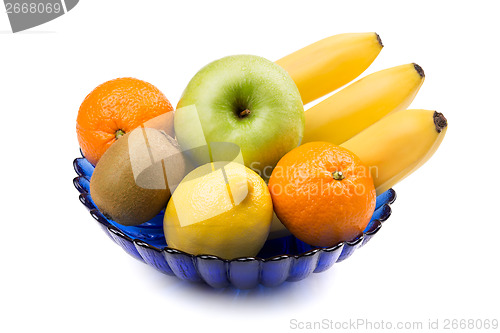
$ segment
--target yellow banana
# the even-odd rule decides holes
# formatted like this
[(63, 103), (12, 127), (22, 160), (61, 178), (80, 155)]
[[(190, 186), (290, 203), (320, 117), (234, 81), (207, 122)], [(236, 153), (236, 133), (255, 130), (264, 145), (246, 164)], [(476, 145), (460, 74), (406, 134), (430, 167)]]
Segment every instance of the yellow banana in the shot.
[(369, 75), (357, 81), (309, 109), (305, 113), (305, 129), (303, 143), (315, 141), (325, 141), (337, 144), (342, 143), (376, 122), (391, 112), (406, 109), (412, 102), (423, 83), (425, 75), (421, 67), (416, 64), (406, 64), (377, 72)]
[(402, 110), (389, 115), (341, 145), (355, 153), (370, 169), (378, 195), (384, 192), (416, 170), (428, 160), (435, 152), (444, 138), (447, 128), (447, 120), (442, 114), (435, 111), (418, 109), (419, 110)]
[(303, 104), (306, 104), (339, 88), (353, 80), (366, 70), (380, 52), (383, 45), (377, 33), (347, 33), (329, 37), (307, 46), (275, 62), (288, 71), (288, 72), (296, 84), (302, 97)]

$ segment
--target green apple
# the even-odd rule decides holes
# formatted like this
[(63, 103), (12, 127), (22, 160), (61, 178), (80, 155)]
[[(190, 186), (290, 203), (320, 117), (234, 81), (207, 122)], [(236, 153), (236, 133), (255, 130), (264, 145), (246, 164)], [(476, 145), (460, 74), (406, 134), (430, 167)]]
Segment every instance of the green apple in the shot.
[(282, 156), (299, 145), (303, 136), (305, 120), (303, 106), (299, 91), (289, 74), (277, 64), (259, 56), (247, 55), (236, 55), (222, 58), (205, 66), (191, 79), (178, 104), (174, 119), (175, 132), (181, 148), (188, 152), (199, 165), (218, 160), (234, 160), (237, 155), (242, 158), (245, 165), (258, 173), (264, 178), (268, 178), (273, 168)]

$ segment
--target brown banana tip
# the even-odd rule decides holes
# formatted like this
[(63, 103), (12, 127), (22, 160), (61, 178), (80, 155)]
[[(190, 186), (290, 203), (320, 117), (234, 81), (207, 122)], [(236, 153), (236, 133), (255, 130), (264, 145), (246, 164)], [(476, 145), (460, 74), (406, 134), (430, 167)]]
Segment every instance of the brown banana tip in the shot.
[(447, 127), (447, 120), (443, 114), (436, 111), (435, 111), (433, 115), (434, 122), (436, 130), (440, 134), (442, 130)]
[(415, 63), (413, 63), (414, 67), (417, 72), (421, 77), (422, 78), (426, 77), (425, 76), (424, 70), (419, 65)]
[(375, 33), (377, 38), (377, 40), (381, 47), (385, 47), (384, 46), (381, 39), (380, 35), (377, 33)]

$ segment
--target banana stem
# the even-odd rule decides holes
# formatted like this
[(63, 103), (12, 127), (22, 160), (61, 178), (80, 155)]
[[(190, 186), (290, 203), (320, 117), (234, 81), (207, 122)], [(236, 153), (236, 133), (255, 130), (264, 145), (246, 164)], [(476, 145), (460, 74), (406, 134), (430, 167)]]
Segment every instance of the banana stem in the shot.
[(443, 114), (436, 111), (435, 111), (433, 115), (434, 122), (436, 130), (440, 134), (442, 130), (447, 127), (447, 120)]
[(415, 69), (420, 76), (421, 78), (425, 78), (425, 74), (423, 69), (422, 68), (422, 67), (415, 63), (413, 63)]

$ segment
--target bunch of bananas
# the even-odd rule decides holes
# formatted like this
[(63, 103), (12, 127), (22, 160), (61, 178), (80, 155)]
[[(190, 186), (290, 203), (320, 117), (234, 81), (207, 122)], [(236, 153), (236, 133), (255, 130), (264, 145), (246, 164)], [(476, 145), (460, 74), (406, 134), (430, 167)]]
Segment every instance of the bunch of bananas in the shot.
[[(447, 130), (447, 119), (439, 112), (428, 110), (407, 110), (425, 80), (424, 70), (414, 62), (376, 72), (355, 82), (305, 111), (306, 126), (303, 142), (325, 141), (340, 145), (350, 150), (360, 157), (370, 167), (377, 194), (381, 194), (412, 173), (427, 161), (438, 148)], [(360, 75), (375, 59), (383, 47), (380, 37), (375, 33), (347, 33), (333, 36), (319, 41), (278, 60), (277, 63), (287, 70), (299, 89), (305, 105), (345, 85)]]

